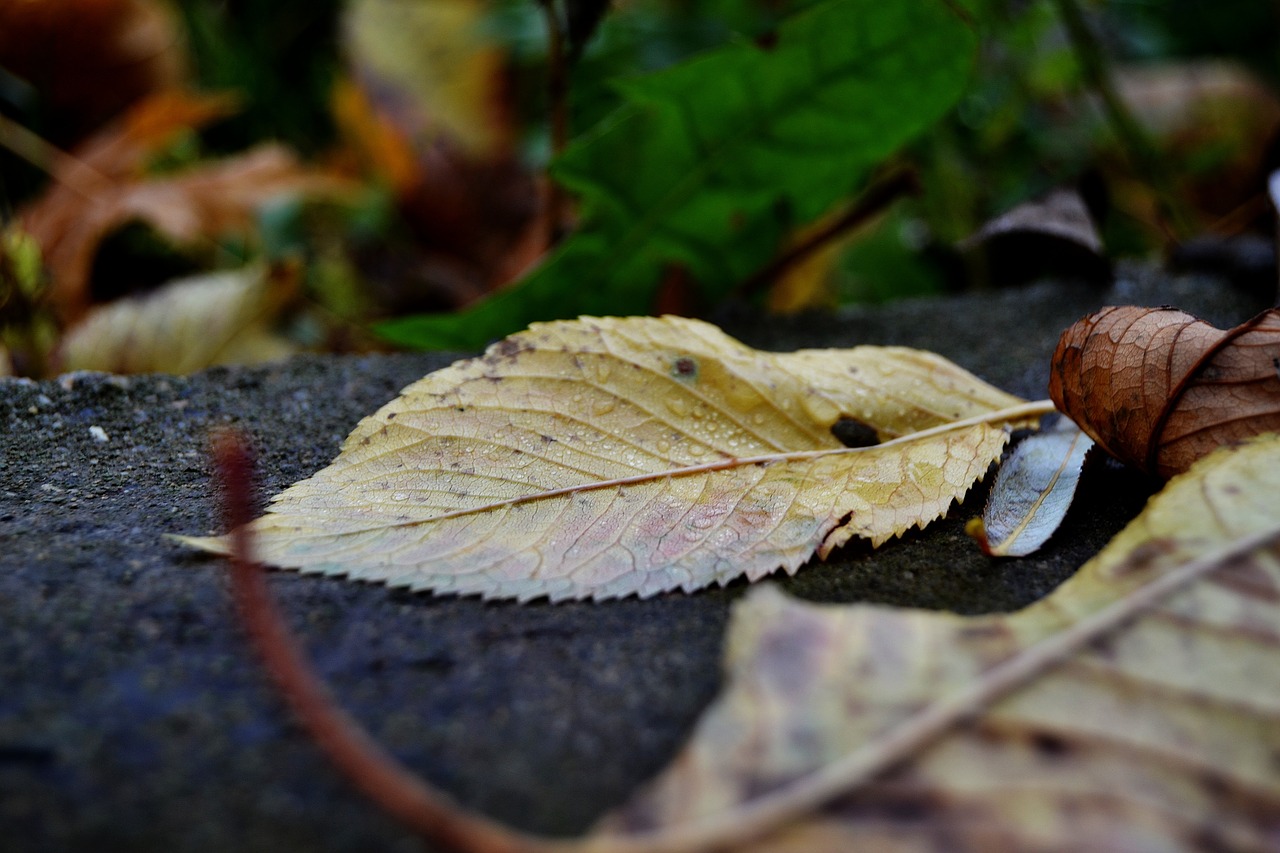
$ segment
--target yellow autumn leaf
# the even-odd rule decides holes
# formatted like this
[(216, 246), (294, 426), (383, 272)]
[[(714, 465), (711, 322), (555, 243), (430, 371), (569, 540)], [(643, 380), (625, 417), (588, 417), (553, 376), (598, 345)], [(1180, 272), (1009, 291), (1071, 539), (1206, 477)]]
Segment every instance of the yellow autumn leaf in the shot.
[[(771, 587), (755, 590), (735, 608), (727, 643), (727, 686), (668, 771), (598, 828), (591, 849), (683, 851), (713, 842), (756, 853), (823, 850), (929, 851), (1274, 849), (1280, 836), (1280, 508), (1280, 435), (1270, 434), (1218, 451), (1172, 481), (1105, 550), (1050, 596), (1014, 614), (975, 617), (869, 605), (825, 606), (792, 601)], [(751, 845), (740, 843), (781, 825), (782, 829)]]
[(504, 95), (504, 52), (484, 27), (489, 5), (482, 0), (353, 0), (344, 12), (343, 40), (352, 62), (382, 96), (393, 99), (398, 110), (410, 112), (412, 118), (422, 123), (419, 142), (428, 144), (442, 134), (478, 160), (500, 154), (510, 142)]
[(118, 373), (164, 372), (184, 375), (213, 365), (259, 363), (283, 358), (295, 352), (297, 347), (274, 331), (273, 324), (294, 288), (293, 275), (286, 269), (272, 276), (259, 266), (239, 270), (203, 274), (170, 282), (151, 294), (121, 299), (93, 310), (66, 334), (60, 346), (60, 367), (64, 370), (93, 370)]
[[(797, 568), (816, 552), (822, 557), (854, 535), (879, 543), (939, 517), (984, 474), (1008, 440), (1002, 423), (1044, 413), (1043, 404), (1025, 404), (934, 354), (901, 348), (869, 347), (776, 354), (749, 349), (706, 322), (671, 318), (595, 318), (538, 325), (493, 345), (485, 354), (429, 375), (356, 427), (333, 464), (275, 497), (267, 515), (254, 523), (255, 551), (267, 564), (442, 592), (528, 599), (603, 598), (695, 588)], [(857, 424), (875, 446), (847, 449), (832, 434), (836, 422)], [(190, 545), (225, 554), (223, 539), (183, 538)]]

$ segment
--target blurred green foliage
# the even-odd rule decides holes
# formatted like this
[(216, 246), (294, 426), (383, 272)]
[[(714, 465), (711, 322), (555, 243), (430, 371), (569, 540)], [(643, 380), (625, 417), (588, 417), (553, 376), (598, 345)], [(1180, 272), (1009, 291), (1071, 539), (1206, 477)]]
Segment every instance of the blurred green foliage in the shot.
[[(868, 0), (631, 0), (615, 3), (569, 66), (568, 112), (574, 143), (553, 166), (549, 128), (546, 9), (536, 0), (490, 0), (486, 29), (502, 46), (520, 159), (533, 172), (546, 170), (580, 202), (580, 227), (520, 284), (457, 314), (401, 319), (382, 327), (398, 343), (472, 348), (535, 319), (587, 311), (621, 313), (653, 310), (655, 292), (676, 268), (696, 291), (693, 307), (722, 299), (784, 248), (794, 230), (852, 204), (876, 167), (888, 162), (911, 169), (920, 188), (859, 232), (830, 271), (830, 291), (838, 302), (873, 301), (940, 292), (968, 281), (952, 247), (992, 217), (1035, 195), (1124, 161), (1111, 129), (1089, 102), (1089, 78), (1055, 4), (1022, 0), (896, 0), (889, 4)], [(327, 158), (343, 145), (332, 114), (334, 83), (352, 72), (340, 44), (344, 0), (176, 0), (198, 87), (239, 92), (243, 107), (235, 116), (171, 146), (152, 166), (162, 172), (273, 139), (307, 154)], [(263, 211), (256, 242), (227, 247), (226, 258), (301, 256), (318, 302), (347, 321), (362, 321), (435, 300), (386, 299), (378, 277), (396, 274), (398, 259), (371, 276), (360, 260), (371, 254), (402, 258), (399, 248), (421, 238), (388, 187), (373, 182), (342, 204), (289, 204)], [(1083, 10), (1111, 63), (1227, 57), (1243, 63), (1274, 87), (1280, 84), (1280, 6), (1255, 0), (1109, 0), (1070, 0)], [(816, 56), (855, 44), (864, 23), (905, 9), (962, 14), (967, 24), (945, 36), (926, 26), (866, 67), (870, 89), (848, 98), (820, 79), (772, 88)], [(105, 243), (100, 269), (125, 268), (134, 254), (155, 271), (169, 270), (162, 245), (129, 229)], [(1123, 212), (1102, 223), (1110, 253), (1151, 252), (1167, 237)], [(40, 133), (43, 122), (39, 94), (0, 68), (0, 111)], [(40, 186), (33, 169), (0, 151), (0, 189), (9, 213)], [(1211, 175), (1238, 153), (1222, 138), (1181, 153), (1175, 166), (1189, 175)], [(807, 21), (843, 10), (850, 16), (778, 59), (770, 49)], [(742, 93), (760, 98), (747, 108)]]

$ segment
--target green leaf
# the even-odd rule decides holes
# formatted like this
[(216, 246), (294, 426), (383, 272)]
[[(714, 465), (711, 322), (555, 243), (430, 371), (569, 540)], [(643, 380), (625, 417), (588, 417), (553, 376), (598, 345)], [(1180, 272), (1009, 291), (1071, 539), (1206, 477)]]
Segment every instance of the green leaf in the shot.
[(787, 230), (814, 218), (863, 185), (868, 170), (937, 120), (958, 99), (967, 79), (977, 39), (965, 21), (943, 0), (903, 0), (891, 3), (839, 0), (802, 12), (783, 25), (771, 46), (736, 43), (665, 71), (628, 81), (621, 89), (628, 104), (569, 149), (553, 167), (555, 178), (582, 197), (583, 227), (521, 282), (458, 314), (411, 317), (380, 325), (379, 332), (394, 342), (423, 347), (472, 349), (534, 321), (592, 313), (645, 313), (666, 265), (682, 264), (710, 299), (719, 297), (772, 257)]

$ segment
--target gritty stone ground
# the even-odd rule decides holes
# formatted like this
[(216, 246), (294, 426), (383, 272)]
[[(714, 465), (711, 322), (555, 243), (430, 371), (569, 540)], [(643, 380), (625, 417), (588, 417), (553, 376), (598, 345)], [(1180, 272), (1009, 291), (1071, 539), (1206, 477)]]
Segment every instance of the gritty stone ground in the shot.
[[(69, 375), (48, 383), (0, 379), (0, 851), (270, 851), (421, 850), (419, 843), (354, 793), (292, 722), (246, 646), (229, 606), (223, 564), (166, 541), (164, 533), (206, 534), (218, 528), (205, 439), (214, 427), (237, 424), (258, 446), (262, 498), (326, 465), (350, 429), (405, 385), (452, 359), (437, 355), (301, 358), (267, 368), (210, 370), (192, 377)], [(278, 573), (269, 582), (316, 666), (348, 710), (400, 759), (468, 806), (527, 830), (578, 833), (671, 758), (718, 686), (720, 639), (731, 603), (746, 587), (600, 603), (518, 605), (391, 591), (379, 586)], [(1018, 291), (902, 303), (829, 317), (763, 323), (727, 311), (720, 322), (751, 345), (778, 350), (871, 343), (912, 345), (937, 351), (1010, 391), (1032, 398), (1045, 397), (1049, 358), (1061, 329), (1101, 304), (1174, 304), (1228, 326), (1267, 306), (1220, 281), (1128, 268), (1109, 292), (1063, 282)], [(962, 532), (963, 522), (981, 509), (981, 489), (943, 521), (875, 551), (857, 544), (780, 582), (790, 593), (823, 601), (865, 601), (976, 612), (1015, 609), (1047, 593), (1101, 547), (1141, 506), (1154, 484), (1105, 462), (1093, 467), (1064, 528), (1041, 554), (999, 563), (983, 557)]]

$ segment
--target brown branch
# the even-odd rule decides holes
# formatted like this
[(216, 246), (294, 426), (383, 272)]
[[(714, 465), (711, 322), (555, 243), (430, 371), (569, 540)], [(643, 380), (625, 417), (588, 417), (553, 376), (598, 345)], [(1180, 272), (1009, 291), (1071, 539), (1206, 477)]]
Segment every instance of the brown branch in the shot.
[(90, 200), (117, 186), (114, 182), (80, 159), (58, 148), (24, 126), (0, 114), (0, 145), (68, 187), (83, 198)]
[(738, 297), (748, 297), (766, 289), (779, 277), (827, 244), (879, 214), (900, 197), (919, 193), (920, 186), (914, 170), (903, 168), (895, 171), (872, 184), (846, 212), (825, 227), (789, 249), (740, 283), (736, 289)]
[(231, 533), (232, 592), (241, 620), (266, 669), (309, 735), (357, 788), (400, 822), (450, 853), (548, 853), (566, 849), (566, 845), (532, 838), (477, 815), (468, 813), (435, 790), (378, 745), (363, 727), (341, 709), (307, 662), (270, 593), (262, 572), (252, 555), (252, 457), (244, 439), (231, 431), (215, 438), (214, 456), (223, 487), (225, 516)]
[[(555, 0), (538, 0), (543, 11), (547, 29), (547, 72), (546, 91), (550, 129), (551, 156), (553, 160), (561, 155), (568, 145), (570, 134), (568, 103), (569, 84), (568, 61), (566, 54), (565, 36)], [(566, 212), (566, 201), (563, 191), (555, 181), (548, 176), (546, 198), (546, 216), (550, 225), (551, 245), (559, 242), (565, 228)]]

